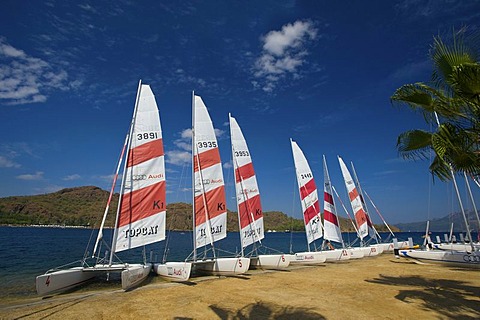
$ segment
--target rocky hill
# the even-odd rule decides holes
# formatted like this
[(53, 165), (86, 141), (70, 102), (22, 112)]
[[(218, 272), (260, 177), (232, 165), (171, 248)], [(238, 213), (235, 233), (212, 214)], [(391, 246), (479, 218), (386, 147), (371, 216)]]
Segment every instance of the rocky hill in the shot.
[[(30, 196), (17, 196), (0, 198), (0, 225), (60, 225), (94, 227), (98, 227), (102, 218), (109, 195), (107, 191), (94, 186), (79, 187), (63, 189), (53, 193)], [(171, 230), (192, 230), (192, 209), (191, 204), (183, 203), (172, 203), (167, 205), (167, 228)], [(264, 212), (264, 218), (265, 230), (273, 230), (282, 231), (286, 230), (303, 231), (304, 227), (302, 219), (294, 219), (281, 212), (275, 211), (271, 212)], [(110, 227), (114, 226), (115, 212), (118, 201), (118, 194), (114, 194), (110, 207), (110, 211), (107, 217), (106, 226)], [(228, 231), (238, 231), (238, 220), (236, 212), (228, 211), (227, 220)], [(350, 221), (340, 217), (340, 224), (342, 231), (354, 231)], [(378, 231), (385, 231), (385, 226), (376, 226)]]

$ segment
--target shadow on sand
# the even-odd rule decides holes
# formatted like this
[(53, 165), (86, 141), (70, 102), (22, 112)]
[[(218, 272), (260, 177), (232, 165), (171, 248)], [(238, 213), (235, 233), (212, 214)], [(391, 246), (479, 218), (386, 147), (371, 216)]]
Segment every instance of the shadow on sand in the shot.
[(224, 308), (218, 306), (212, 305), (210, 307), (217, 315), (221, 320), (239, 320), (256, 319), (260, 320), (273, 319), (291, 319), (314, 320), (318, 320), (327, 319), (323, 316), (306, 308), (300, 308), (286, 307), (274, 304), (269, 304), (262, 302), (257, 302), (252, 304), (249, 304), (238, 310), (234, 311)]
[(419, 276), (394, 277), (390, 276), (380, 275), (380, 277), (365, 281), (372, 283), (395, 286), (412, 287), (408, 290), (402, 290), (394, 297), (397, 299), (406, 303), (411, 303), (420, 301), (420, 305), (425, 309), (429, 309), (444, 317), (454, 319), (480, 319), (480, 288), (470, 285), (466, 282), (453, 280), (439, 279), (430, 279)]

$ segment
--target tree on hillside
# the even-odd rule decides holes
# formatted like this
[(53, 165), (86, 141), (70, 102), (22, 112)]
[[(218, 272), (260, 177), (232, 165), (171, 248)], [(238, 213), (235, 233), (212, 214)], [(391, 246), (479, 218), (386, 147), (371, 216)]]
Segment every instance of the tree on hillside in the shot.
[(418, 129), (410, 130), (400, 134), (397, 140), (397, 149), (402, 156), (407, 159), (429, 159), (432, 149), (435, 155), (430, 165), (429, 170), (433, 175), (444, 181), (452, 180), (450, 165), (454, 173), (466, 173), (476, 179), (480, 178), (480, 64), (475, 46), (466, 46), (466, 28), (458, 32), (454, 32), (451, 40), (448, 44), (439, 36), (435, 37), (432, 45), (430, 54), (434, 67), (430, 83), (419, 82), (404, 85), (397, 90), (391, 98), (393, 104), (404, 105), (422, 113), (426, 122), (432, 125), (432, 132)]

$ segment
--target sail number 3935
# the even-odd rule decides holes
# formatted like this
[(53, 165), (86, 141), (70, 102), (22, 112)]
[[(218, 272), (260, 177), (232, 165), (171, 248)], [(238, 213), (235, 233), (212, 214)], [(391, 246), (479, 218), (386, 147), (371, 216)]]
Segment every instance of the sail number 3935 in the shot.
[(199, 149), (202, 148), (216, 148), (217, 146), (217, 142), (215, 141), (201, 141), (196, 143)]

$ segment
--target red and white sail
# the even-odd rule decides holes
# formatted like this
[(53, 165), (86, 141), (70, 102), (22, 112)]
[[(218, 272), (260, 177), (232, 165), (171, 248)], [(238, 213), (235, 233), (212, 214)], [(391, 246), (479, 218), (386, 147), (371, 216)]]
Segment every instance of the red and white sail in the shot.
[(342, 236), (334, 203), (333, 197), (333, 193), (325, 156), (323, 156), (324, 182), (324, 239), (337, 242), (343, 244)]
[(295, 166), (298, 185), (304, 220), (307, 238), (307, 242), (310, 244), (315, 240), (322, 237), (323, 233), (320, 213), (320, 209), (317, 189), (312, 172), (306, 159), (302, 151), (295, 141), (291, 140), (292, 149)]
[(154, 95), (149, 85), (140, 84), (134, 113), (131, 125), (128, 148), (123, 176), (121, 194), (117, 216), (116, 231), (116, 237), (114, 251), (117, 252), (160, 241), (165, 239), (166, 195), (164, 152), (159, 113)]
[(368, 218), (364, 209), (361, 202), (360, 196), (354, 183), (350, 173), (344, 162), (340, 156), (338, 156), (338, 159), (346, 187), (347, 190), (357, 226), (358, 232), (358, 236), (362, 239), (368, 235)]
[(242, 132), (235, 118), (229, 116), (233, 160), (235, 176), (235, 183), (236, 195), (242, 247), (245, 247), (264, 238), (264, 233), (263, 216), (258, 186), (251, 156)]
[(217, 141), (213, 125), (205, 104), (200, 97), (193, 95), (193, 127), (192, 136), (194, 178), (194, 216), (195, 238), (195, 249), (222, 239), (226, 237), (227, 227), (226, 223), (227, 219), (226, 202), (224, 182), (222, 167)]

